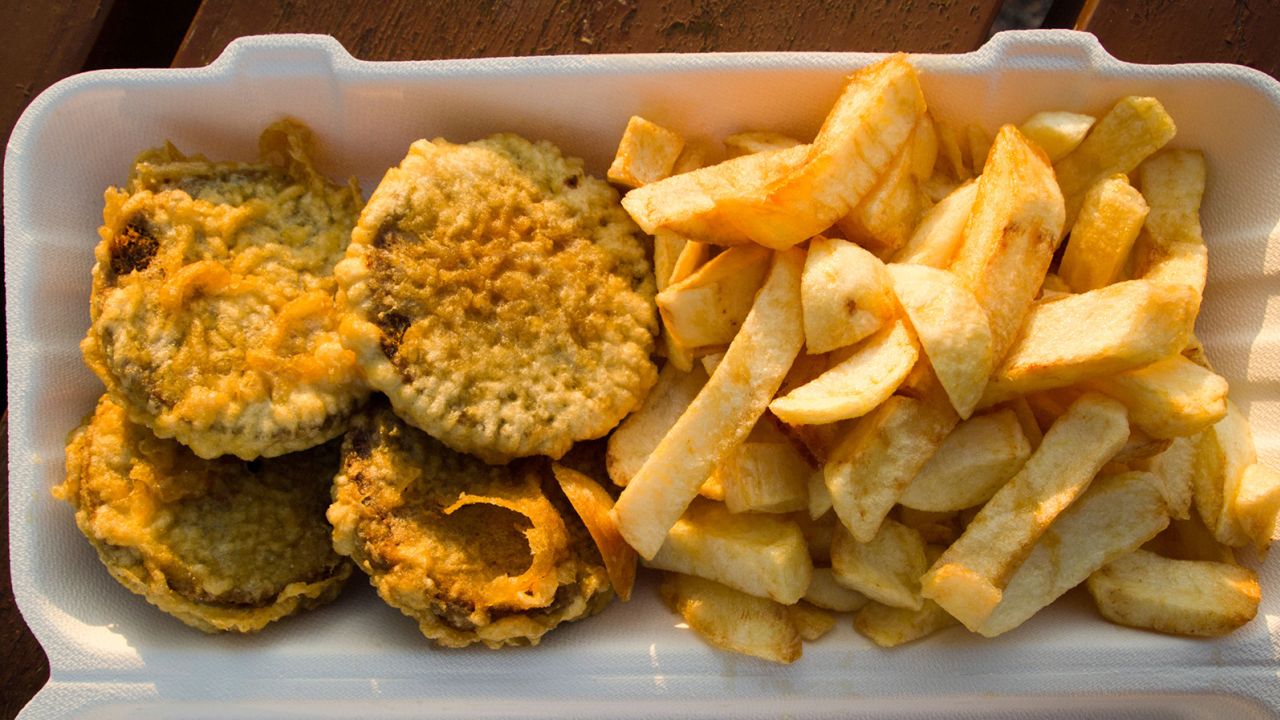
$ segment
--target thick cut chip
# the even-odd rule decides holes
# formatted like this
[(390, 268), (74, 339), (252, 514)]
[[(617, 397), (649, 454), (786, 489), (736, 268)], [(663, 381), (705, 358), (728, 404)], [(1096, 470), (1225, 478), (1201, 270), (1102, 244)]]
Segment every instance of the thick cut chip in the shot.
[(554, 462), (551, 467), (559, 486), (582, 521), (599, 550), (613, 589), (622, 601), (629, 600), (635, 579), (637, 560), (636, 552), (628, 546), (618, 531), (610, 512), (614, 499), (593, 479), (582, 473)]
[(776, 253), (768, 276), (740, 330), (713, 375), (623, 491), (613, 510), (622, 534), (642, 557), (651, 558), (658, 550), (667, 534), (724, 454), (745, 439), (777, 391), (803, 344), (800, 298), (800, 279), (804, 254), (795, 250)]
[(722, 252), (690, 275), (657, 294), (656, 301), (665, 328), (683, 347), (694, 348), (728, 344), (736, 334), (751, 308), (755, 296), (769, 268), (770, 251), (756, 246), (739, 246)]
[(1192, 514), (1182, 519), (1172, 519), (1168, 528), (1143, 546), (1144, 549), (1172, 559), (1218, 562), (1237, 565), (1233, 549), (1218, 542), (1197, 515)]
[(1254, 464), (1246, 467), (1241, 479), (1235, 502), (1235, 515), (1240, 527), (1258, 549), (1263, 552), (1268, 548), (1274, 536), (1277, 520), (1277, 516), (1280, 512), (1280, 474), (1269, 467), (1259, 464)]
[(1101, 467), (1122, 447), (1130, 434), (1124, 407), (1114, 400), (1095, 394), (1085, 394), (1047, 432), (1042, 443), (1020, 471), (992, 497), (922, 579), (923, 596), (935, 600), (970, 629), (977, 632), (1000, 602), (1003, 590), (1013, 572), (1052, 521), (1086, 489)]
[(1095, 290), (1034, 305), (1021, 331), (988, 384), (981, 403), (984, 407), (1022, 394), (1074, 385), (1078, 382), (1138, 368), (1179, 352), (1188, 342), (1194, 321), (1195, 294), (1184, 286), (1133, 280), (1114, 284)]
[(833, 570), (829, 567), (815, 568), (809, 587), (805, 593), (804, 600), (818, 607), (837, 612), (852, 612), (861, 608), (869, 602), (866, 596), (839, 583), (835, 578)]
[(787, 611), (801, 638), (806, 641), (815, 641), (830, 632), (835, 627), (835, 617), (829, 612), (806, 602), (801, 601), (795, 604), (787, 606)]
[(976, 173), (983, 167), (992, 145), (992, 138), (983, 128), (975, 124), (968, 124), (966, 128), (966, 139), (969, 159), (972, 167)]
[(1076, 149), (1055, 163), (1055, 169), (1065, 203), (1067, 229), (1073, 225), (1086, 192), (1099, 180), (1120, 173), (1128, 173), (1172, 139), (1176, 133), (1176, 126), (1159, 101), (1151, 97), (1130, 96), (1122, 99), (1105, 115), (1100, 119)]
[(972, 293), (950, 272), (921, 265), (904, 265), (892, 264), (887, 267), (894, 291), (911, 324), (938, 379), (961, 418), (968, 418), (981, 398), (994, 362), (992, 333), (986, 314)]
[(803, 144), (799, 140), (781, 133), (766, 131), (750, 131), (728, 135), (723, 142), (731, 158), (754, 153), (766, 151), (787, 149)]
[(1197, 471), (1197, 451), (1200, 437), (1188, 438), (1174, 438), (1168, 448), (1138, 466), (1146, 469), (1161, 481), (1162, 489), (1171, 517), (1178, 519), (1188, 519), (1191, 505), (1195, 475)]
[(823, 424), (863, 416), (888, 398), (903, 381), (918, 360), (918, 351), (904, 321), (896, 320), (856, 347), (848, 357), (812, 381), (773, 401), (769, 407), (770, 411), (784, 422), (797, 425)]
[(924, 265), (947, 269), (964, 239), (964, 229), (974, 204), (978, 189), (977, 182), (967, 182), (950, 193), (924, 214), (908, 242), (892, 256), (892, 262), (898, 263)]
[(900, 496), (959, 420), (946, 395), (930, 371), (924, 388), (914, 398), (896, 394), (855, 423), (832, 452), (823, 469), (825, 481), (838, 517), (855, 539), (864, 542), (870, 541)]
[(827, 514), (832, 508), (832, 502), (830, 494), (826, 486), (822, 470), (820, 468), (809, 475), (808, 482), (808, 510), (811, 519), (816, 520)]
[(667, 573), (660, 587), (660, 592), (665, 603), (684, 618), (689, 627), (717, 647), (785, 664), (800, 659), (802, 652), (802, 641), (785, 605), (767, 599), (746, 594), (712, 581), (692, 576)]
[(917, 531), (926, 543), (939, 545), (944, 547), (952, 543), (959, 535), (961, 530), (959, 513), (954, 511), (943, 511), (939, 512), (918, 510), (902, 505), (897, 510), (897, 520), (903, 524)]
[(747, 512), (787, 513), (807, 509), (809, 479), (814, 470), (796, 448), (783, 437), (776, 441), (758, 442), (748, 440), (732, 450), (716, 468), (714, 476), (718, 478), (722, 488), (724, 501), (730, 512)]
[(1015, 413), (1024, 435), (1030, 444), (1033, 450), (1038, 447), (1043, 438), (1043, 432), (1036, 418), (1033, 410), (1025, 397), (1019, 396), (999, 406), (1010, 409)]
[(1149, 212), (1149, 208), (1142, 195), (1130, 185), (1126, 176), (1118, 173), (1097, 183), (1085, 194), (1079, 216), (1072, 230), (1059, 269), (1059, 274), (1073, 292), (1085, 292), (1113, 283), (1120, 277), (1135, 241)]
[(1052, 167), (1039, 149), (1028, 142), (1014, 126), (1006, 125), (1000, 129), (979, 179), (973, 209), (965, 228), (963, 242), (950, 268), (973, 293), (988, 316), (993, 340), (993, 357), (998, 362), (1012, 343), (1030, 304), (1036, 296), (1062, 234), (1063, 222), (1063, 201)]
[(611, 480), (619, 486), (625, 486), (639, 470), (662, 439), (685, 411), (707, 382), (708, 376), (699, 365), (690, 372), (683, 372), (669, 362), (659, 374), (657, 382), (640, 408), (626, 418), (609, 438), (606, 453), (606, 467)]
[(977, 631), (987, 637), (994, 637), (1018, 626), (1073, 587), (1083, 582), (1104, 565), (1135, 550), (1166, 527), (1169, 521), (1163, 499), (1152, 476), (1145, 473), (1127, 473), (1101, 477), (1047, 529), (1010, 579), (1001, 602)]
[(607, 173), (607, 177), (610, 181), (631, 187), (637, 187), (669, 177), (674, 164), (684, 147), (684, 140), (680, 135), (639, 116), (631, 116), (618, 146), (614, 160)]
[(990, 414), (974, 417), (959, 424), (949, 435), (913, 480), (898, 502), (909, 508), (938, 512), (960, 510), (983, 503), (1022, 468), (1032, 451), (1013, 410), (1001, 410)]
[(710, 166), (724, 159), (724, 154), (719, 144), (704, 138), (694, 137), (687, 138), (683, 149), (672, 167), (671, 176), (677, 175)]
[(1208, 637), (1224, 636), (1255, 618), (1261, 598), (1261, 592), (1255, 572), (1237, 566), (1214, 562), (1168, 559), (1147, 551), (1136, 551), (1112, 562), (1089, 577), (1088, 588), (1101, 614), (1113, 623), (1166, 633)]
[(934, 122), (927, 111), (920, 117), (912, 138), (911, 174), (918, 183), (923, 183), (932, 175), (936, 164), (938, 153), (938, 138)]
[(852, 344), (872, 334), (896, 314), (896, 306), (884, 264), (867, 250), (847, 240), (817, 236), (810, 240), (801, 286), (807, 352), (813, 354), (823, 353)]
[(962, 182), (973, 176), (973, 172), (963, 156), (960, 139), (954, 127), (945, 123), (938, 123), (936, 129), (940, 154), (944, 162), (944, 166), (955, 181)]
[[(690, 241), (669, 231), (659, 230), (654, 234), (655, 246), (655, 273), (661, 269), (665, 270), (667, 259), (663, 257), (663, 266), (659, 266), (659, 247), (667, 246), (666, 252), (674, 254), (666, 283), (659, 282), (658, 288), (660, 292), (675, 283), (682, 281), (707, 262), (710, 255), (710, 246), (704, 243)], [(687, 372), (691, 371), (696, 350), (681, 343), (664, 327), (661, 335), (668, 360), (681, 370)]]
[(1194, 504), (1201, 518), (1220, 543), (1235, 547), (1245, 546), (1249, 541), (1236, 515), (1236, 504), (1241, 482), (1246, 469), (1258, 461), (1248, 421), (1236, 406), (1228, 400), (1226, 417), (1202, 433), (1197, 448), (1196, 470), (1193, 481)]
[(784, 604), (794, 603), (803, 596), (810, 583), (813, 566), (802, 531), (796, 523), (777, 515), (729, 512), (723, 504), (703, 499), (696, 499), (672, 528), (660, 550), (646, 563), (650, 567), (704, 577), (752, 595), (767, 597)]
[(1056, 162), (1064, 157), (1077, 147), (1083, 140), (1096, 121), (1092, 116), (1062, 111), (1046, 111), (1037, 113), (1025, 121), (1020, 127), (1021, 132), (1039, 146), (1044, 151), (1051, 162)]
[(887, 518), (880, 527), (879, 531), (868, 543), (857, 542), (843, 527), (836, 527), (831, 549), (832, 571), (837, 582), (864, 595), (871, 600), (890, 606), (917, 609), (922, 606), (919, 579), (928, 565), (924, 542), (917, 531)]
[(959, 622), (932, 600), (925, 600), (919, 610), (890, 606), (879, 603), (870, 603), (857, 612), (854, 618), (854, 629), (880, 647), (889, 648), (912, 642), (958, 624)]
[(902, 247), (910, 238), (925, 203), (913, 170), (915, 159), (916, 146), (914, 140), (907, 143), (874, 189), (847, 215), (836, 223), (846, 237), (868, 247), (874, 248), (882, 255)]
[(1199, 213), (1206, 182), (1206, 166), (1203, 153), (1193, 150), (1169, 150), (1149, 159), (1140, 166), (1137, 173), (1140, 188), (1151, 208), (1144, 227), (1158, 244), (1166, 245), (1176, 242), (1203, 244), (1203, 239)]
[(1130, 423), (1153, 438), (1170, 438), (1194, 435), (1222, 419), (1226, 413), (1228, 384), (1225, 379), (1176, 353), (1149, 365), (1117, 374), (1099, 377), (1083, 382), (1083, 387), (1103, 393), (1123, 402), (1129, 410)]
[(659, 231), (654, 237), (653, 257), (654, 263), (654, 273), (658, 291), (665, 290), (672, 282), (672, 277), (678, 260), (689, 240), (669, 231)]

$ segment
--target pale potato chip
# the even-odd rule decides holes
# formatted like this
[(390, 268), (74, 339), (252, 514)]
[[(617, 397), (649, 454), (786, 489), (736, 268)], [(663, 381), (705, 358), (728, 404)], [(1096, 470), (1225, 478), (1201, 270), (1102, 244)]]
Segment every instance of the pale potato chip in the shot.
[(675, 162), (684, 147), (684, 139), (678, 134), (638, 116), (632, 116), (628, 121), (612, 164), (606, 174), (610, 181), (630, 187), (636, 187), (660, 180), (670, 175)]
[(1188, 287), (1136, 280), (1121, 282), (1095, 290), (1034, 305), (1015, 342), (990, 379), (980, 405), (984, 407), (1026, 393), (1074, 385), (1079, 382), (1141, 367), (1180, 351), (1186, 344), (1192, 329), (1197, 298)]
[(1172, 559), (1219, 562), (1233, 565), (1237, 564), (1233, 548), (1220, 544), (1195, 512), (1186, 517), (1172, 519), (1168, 527), (1154, 538), (1143, 546), (1144, 549)]
[(1188, 518), (1192, 501), (1193, 487), (1196, 470), (1198, 437), (1196, 438), (1175, 438), (1165, 450), (1138, 466), (1150, 472), (1161, 481), (1161, 486), (1171, 517), (1178, 519)]
[(1120, 401), (1128, 407), (1131, 424), (1154, 438), (1170, 438), (1194, 435), (1222, 419), (1226, 413), (1228, 384), (1225, 379), (1176, 353), (1149, 365), (1112, 375), (1106, 375), (1084, 381), (1081, 386), (1103, 393)]
[(771, 254), (767, 249), (756, 246), (739, 246), (725, 250), (687, 277), (671, 285), (657, 295), (655, 300), (665, 328), (678, 343), (689, 348), (726, 345), (734, 338), (750, 310), (770, 265)]
[(972, 210), (978, 187), (976, 182), (968, 181), (948, 194), (924, 214), (908, 242), (892, 256), (892, 262), (923, 265), (945, 269), (950, 265), (964, 238), (964, 229)]
[(667, 572), (660, 587), (661, 594), (666, 604), (683, 617), (689, 627), (717, 647), (785, 664), (801, 658), (802, 641), (785, 605), (763, 598), (750, 595), (702, 578)]
[(822, 517), (832, 510), (832, 502), (830, 494), (826, 486), (823, 472), (820, 468), (810, 474), (807, 481), (809, 502), (808, 511), (811, 518), (815, 520)]
[(986, 314), (970, 291), (950, 272), (922, 265), (891, 264), (887, 267), (894, 291), (938, 379), (961, 418), (968, 418), (981, 398), (994, 362), (992, 333)]
[(788, 613), (801, 638), (806, 641), (814, 641), (820, 639), (835, 627), (835, 618), (831, 613), (803, 601), (787, 606)]
[(1023, 433), (1017, 417), (1012, 410), (1002, 410), (971, 418), (960, 423), (947, 437), (900, 497), (898, 502), (908, 508), (937, 512), (960, 510), (983, 503), (1022, 468), (1031, 454), (1032, 448)]
[(857, 612), (854, 618), (854, 629), (880, 647), (889, 648), (912, 642), (959, 624), (959, 622), (932, 600), (925, 600), (919, 610), (890, 606), (879, 603), (870, 603)]
[(1115, 401), (1097, 394), (1085, 394), (1051, 427), (1022, 470), (996, 492), (971, 521), (959, 539), (949, 547), (921, 579), (923, 596), (936, 601), (971, 630), (979, 631), (997, 605), (1012, 574), (1052, 521), (1086, 489), (1099, 469), (1122, 447), (1130, 434), (1124, 407)]
[(1266, 466), (1259, 464), (1254, 464), (1245, 468), (1241, 478), (1234, 503), (1234, 515), (1242, 530), (1260, 552), (1266, 550), (1274, 537), (1278, 514), (1280, 514), (1280, 473)]
[(866, 596), (841, 584), (836, 580), (832, 569), (828, 567), (814, 568), (810, 585), (804, 596), (804, 600), (818, 607), (837, 612), (853, 612), (870, 602)]
[(1250, 428), (1246, 419), (1236, 406), (1228, 399), (1227, 412), (1224, 418), (1201, 434), (1197, 449), (1196, 470), (1193, 482), (1194, 504), (1201, 518), (1220, 543), (1240, 548), (1249, 543), (1250, 539), (1241, 526), (1236, 514), (1236, 501), (1245, 469), (1256, 463), (1257, 458)]
[(1024, 135), (1041, 147), (1051, 162), (1056, 162), (1074, 150), (1083, 140), (1096, 121), (1093, 116), (1062, 111), (1043, 111), (1030, 117), (1019, 126)]
[(730, 512), (744, 512), (787, 513), (809, 508), (808, 485), (813, 469), (793, 445), (784, 438), (780, 441), (762, 442), (746, 441), (728, 453), (714, 471), (723, 490), (723, 499)]
[(765, 151), (788, 149), (802, 144), (801, 141), (781, 133), (766, 131), (748, 131), (728, 135), (723, 141), (730, 158)]
[(1206, 163), (1202, 153), (1195, 150), (1166, 150), (1145, 161), (1138, 169), (1137, 175), (1140, 188), (1151, 208), (1145, 224), (1145, 229), (1159, 245), (1164, 246), (1177, 242), (1203, 244), (1203, 239), (1199, 211), (1206, 184)]
[(971, 178), (974, 174), (963, 156), (960, 138), (954, 127), (945, 123), (935, 123), (939, 152), (944, 162), (943, 165), (954, 180), (961, 183)]
[[(687, 240), (670, 231), (660, 230), (655, 233), (655, 273), (658, 269), (658, 248), (660, 243), (668, 248), (663, 252), (669, 253), (676, 252), (675, 257), (671, 264), (666, 283), (659, 283), (659, 291), (664, 290), (672, 284), (680, 282), (691, 275), (707, 261), (710, 255), (710, 246), (706, 244)], [(662, 334), (663, 345), (668, 360), (681, 370), (687, 372), (691, 371), (695, 353), (695, 349), (680, 343), (664, 326)], [(663, 257), (664, 271), (668, 259)], [(679, 249), (674, 250), (678, 243)]]
[(842, 527), (836, 527), (831, 549), (832, 572), (837, 582), (864, 595), (871, 600), (890, 606), (918, 609), (922, 606), (919, 578), (928, 565), (924, 543), (918, 532), (890, 519), (885, 519), (875, 536), (867, 543), (858, 542)]
[(935, 125), (930, 114), (926, 111), (920, 118), (912, 137), (911, 164), (911, 174), (918, 184), (924, 182), (933, 174), (938, 154), (938, 139)]
[(863, 542), (870, 541), (900, 496), (959, 420), (945, 393), (929, 371), (930, 382), (921, 390), (910, 388), (918, 397), (894, 395), (870, 413), (856, 421), (831, 453), (823, 468), (825, 481), (838, 517), (855, 539)]
[(803, 341), (799, 283), (804, 260), (800, 251), (776, 252), (771, 270), (746, 319), (714, 374), (625, 488), (613, 510), (621, 533), (643, 558), (651, 558), (663, 543), (668, 529), (676, 522), (705, 480), (727, 452), (745, 438), (766, 409), (800, 351)]
[(671, 175), (678, 175), (713, 165), (724, 159), (724, 154), (718, 145), (704, 138), (686, 138), (684, 148), (676, 160), (671, 171)]
[(605, 458), (608, 474), (616, 485), (625, 486), (640, 469), (661, 440), (686, 410), (707, 382), (708, 377), (699, 366), (691, 372), (682, 372), (669, 362), (662, 369), (654, 386), (640, 407), (626, 418), (609, 437)]
[(785, 517), (770, 514), (732, 513), (721, 503), (699, 498), (693, 501), (683, 515), (670, 530), (665, 542), (656, 554), (646, 562), (646, 566), (707, 578), (752, 595), (769, 598), (784, 604), (794, 603), (803, 596), (811, 580), (813, 565), (800, 526)]
[(659, 292), (665, 289), (671, 284), (677, 261), (688, 242), (686, 239), (672, 232), (663, 230), (654, 235), (653, 257), (655, 281)]
[(1050, 525), (1013, 574), (1004, 590), (1002, 600), (977, 631), (987, 637), (994, 637), (1015, 628), (1109, 562), (1131, 553), (1166, 527), (1169, 521), (1163, 499), (1152, 476), (1145, 473), (1128, 473), (1119, 475), (1099, 477), (1084, 494)]
[(1098, 182), (1088, 190), (1083, 199), (1079, 216), (1071, 231), (1060, 265), (1059, 274), (1073, 292), (1083, 292), (1108, 285), (1119, 279), (1129, 258), (1130, 252), (1149, 211), (1149, 207), (1139, 192), (1130, 185), (1126, 175), (1117, 174)]
[(812, 381), (771, 402), (769, 410), (786, 423), (799, 425), (824, 424), (846, 419), (860, 417), (879, 405), (896, 390), (918, 360), (918, 350), (904, 322), (896, 320), (851, 350), (846, 358)]
[(810, 556), (816, 567), (830, 567), (830, 549), (833, 533), (838, 521), (833, 512), (829, 512), (816, 519), (809, 517), (807, 513), (799, 512), (789, 516), (801, 529), (808, 547)]
[(1043, 438), (1043, 432), (1026, 398), (1020, 396), (998, 406), (1010, 409), (1014, 412), (1024, 435), (1033, 450), (1038, 447)]
[(845, 237), (869, 248), (874, 248), (879, 255), (890, 253), (906, 244), (913, 232), (919, 217), (925, 206), (925, 199), (920, 190), (913, 171), (916, 147), (914, 141), (908, 141), (875, 187), (850, 213), (835, 223)]
[(553, 462), (552, 467), (554, 475), (560, 487), (583, 522), (601, 554), (610, 582), (619, 598), (624, 602), (630, 599), (636, 573), (637, 555), (621, 536), (610, 513), (613, 505), (613, 499), (608, 492), (591, 478), (577, 471)]
[(810, 240), (801, 285), (806, 348), (809, 354), (819, 354), (852, 344), (872, 334), (896, 314), (896, 306), (884, 264), (867, 250), (846, 240), (816, 236)]
[(973, 209), (965, 228), (964, 239), (950, 268), (974, 294), (989, 319), (993, 341), (993, 357), (998, 361), (1008, 350), (1047, 272), (1063, 228), (1063, 200), (1052, 168), (1040, 150), (1028, 142), (1015, 127), (1006, 124), (998, 133), (980, 177)]
[(1167, 559), (1150, 552), (1136, 551), (1115, 560), (1089, 577), (1088, 587), (1101, 614), (1107, 619), (1118, 624), (1176, 634), (1209, 637), (1224, 635), (1244, 625), (1255, 617), (1261, 598), (1261, 591), (1255, 573), (1247, 569), (1222, 563)]
[(1054, 164), (1057, 177), (1065, 203), (1067, 228), (1072, 227), (1086, 191), (1100, 180), (1119, 173), (1128, 173), (1172, 139), (1176, 133), (1176, 126), (1159, 101), (1150, 97), (1129, 96), (1120, 100), (1094, 126), (1077, 148)]

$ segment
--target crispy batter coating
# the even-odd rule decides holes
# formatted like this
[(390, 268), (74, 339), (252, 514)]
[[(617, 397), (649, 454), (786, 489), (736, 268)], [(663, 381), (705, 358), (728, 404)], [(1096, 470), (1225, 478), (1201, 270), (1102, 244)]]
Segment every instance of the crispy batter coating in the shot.
[(388, 395), (399, 415), (452, 448), (495, 463), (530, 455), (561, 456), (575, 441), (603, 436), (639, 404), (657, 377), (650, 355), (656, 328), (652, 271), (637, 230), (619, 204), (616, 192), (601, 180), (585, 176), (580, 159), (564, 158), (553, 145), (506, 134), (460, 146), (440, 140), (415, 142), (399, 167), (388, 171), (361, 215), (346, 256), (337, 268), (343, 344), (355, 350), (371, 384)]
[(554, 626), (599, 612), (614, 597), (602, 559), (589, 534), (550, 475), (545, 460), (527, 460), (496, 467), (454, 451), (399, 419), (381, 398), (355, 419), (343, 442), (342, 468), (335, 479), (329, 512), (335, 550), (354, 559), (386, 602), (417, 621), (424, 636), (445, 647), (460, 647), (479, 642), (491, 647), (535, 644)]
[(156, 438), (147, 428), (129, 421), (123, 408), (104, 394), (95, 411), (68, 439), (66, 480), (52, 494), (76, 507), (76, 522), (110, 572), (124, 586), (185, 623), (206, 632), (229, 631), (253, 633), (274, 620), (333, 600), (351, 573), (351, 564), (333, 551), (324, 517), (331, 479), (338, 465), (337, 441), (285, 457), (247, 462), (228, 457), (205, 461), (175, 441)]
[(334, 186), (312, 168), (310, 130), (286, 119), (263, 132), (258, 164), (218, 163), (183, 155), (170, 145), (140, 155), (125, 189), (107, 189), (100, 245), (96, 246), (90, 329), (81, 347), (86, 361), (135, 421), (149, 426), (161, 438), (176, 438), (206, 459), (229, 453), (245, 459), (279, 455), (311, 447), (342, 434), (349, 416), (368, 394), (351, 351), (344, 349), (338, 337), (333, 267), (343, 255), (361, 205), (358, 188)]

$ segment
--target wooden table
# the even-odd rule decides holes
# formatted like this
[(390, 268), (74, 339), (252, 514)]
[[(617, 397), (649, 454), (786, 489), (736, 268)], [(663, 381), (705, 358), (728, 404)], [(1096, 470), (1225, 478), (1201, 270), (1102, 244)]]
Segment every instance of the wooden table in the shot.
[[(533, 0), (355, 1), (323, 0), (71, 0), (12, 0), (0, 6), (0, 129), (5, 139), (24, 106), (44, 87), (83, 68), (204, 65), (215, 58), (232, 39), (242, 35), (291, 32), (331, 33), (358, 59), (389, 60), (580, 53), (681, 52), (784, 50), (962, 52), (978, 48), (986, 39), (1002, 2), (995, 0), (960, 2), (849, 3), (766, 0)], [(1056, 0), (1045, 25), (1089, 29), (1119, 58), (1141, 62), (1222, 61), (1244, 63), (1280, 77), (1280, 15), (1273, 0)], [(7, 486), (0, 519), (0, 718), (12, 717), (47, 680), (48, 662), (16, 610), (9, 581)]]

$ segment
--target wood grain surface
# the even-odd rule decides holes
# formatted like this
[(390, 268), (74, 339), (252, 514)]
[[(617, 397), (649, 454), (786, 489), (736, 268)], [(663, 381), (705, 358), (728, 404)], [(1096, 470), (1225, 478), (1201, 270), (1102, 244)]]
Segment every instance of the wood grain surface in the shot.
[(447, 0), (439, 2), (398, 1), (341, 3), (324, 0), (221, 0), (204, 2), (174, 60), (175, 66), (198, 66), (212, 61), (232, 39), (246, 34), (300, 32), (333, 34), (354, 56), (367, 60), (424, 59), (581, 53), (678, 52), (784, 50), (826, 50), (962, 52), (980, 47), (1001, 3), (997, 0), (920, 0), (857, 2), (694, 0), (534, 0)]
[(1099, 0), (1093, 8), (1086, 7), (1076, 27), (1094, 33), (1109, 52), (1122, 60), (1146, 63), (1223, 62), (1243, 64), (1263, 71), (1275, 77), (1280, 75), (1280, 0), (1244, 0), (1222, 1), (1190, 0)]

